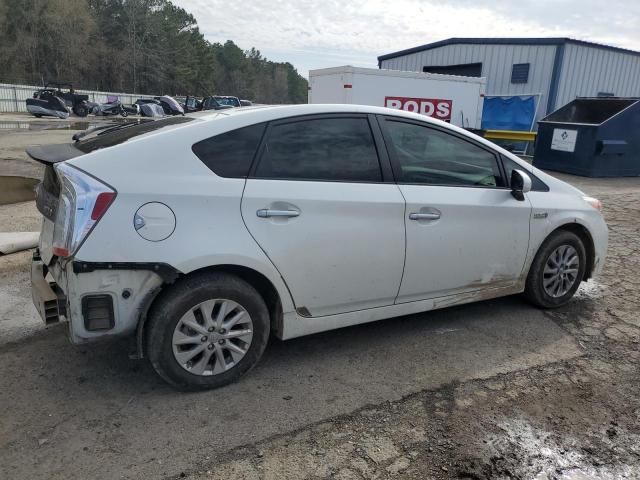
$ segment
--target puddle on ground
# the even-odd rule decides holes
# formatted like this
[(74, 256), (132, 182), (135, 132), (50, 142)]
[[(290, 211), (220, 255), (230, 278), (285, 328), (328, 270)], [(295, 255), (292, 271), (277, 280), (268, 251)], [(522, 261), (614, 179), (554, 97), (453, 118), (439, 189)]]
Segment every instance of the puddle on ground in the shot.
[(93, 120), (64, 120), (30, 121), (0, 121), (0, 131), (5, 130), (29, 130), (34, 131), (63, 129), (72, 130), (85, 130), (101, 126), (113, 124), (113, 125), (129, 123), (140, 123), (145, 120), (139, 119), (134, 119), (115, 117), (113, 118), (101, 118)]
[(606, 292), (606, 287), (593, 279), (592, 279), (586, 282), (582, 282), (579, 288), (576, 292), (574, 298), (583, 299), (595, 299), (603, 297)]
[(18, 176), (0, 176), (0, 205), (29, 201), (35, 199), (35, 188), (39, 182), (39, 180)]
[(602, 477), (596, 476), (586, 473), (580, 469), (576, 469), (562, 470), (558, 471), (552, 469), (552, 473), (548, 472), (542, 472), (537, 475), (533, 480), (602, 480)]
[(633, 467), (624, 465), (613, 467), (608, 467), (604, 465), (595, 466), (590, 457), (584, 454), (582, 449), (568, 448), (564, 445), (579, 445), (578, 440), (566, 435), (560, 439), (561, 444), (556, 437), (547, 431), (536, 427), (523, 418), (511, 418), (497, 423), (504, 434), (499, 437), (493, 438), (487, 443), (491, 448), (497, 451), (499, 455), (503, 455), (505, 451), (520, 451), (520, 458), (529, 459), (529, 465), (530, 472), (527, 477), (536, 480), (604, 480), (624, 478), (632, 478)]

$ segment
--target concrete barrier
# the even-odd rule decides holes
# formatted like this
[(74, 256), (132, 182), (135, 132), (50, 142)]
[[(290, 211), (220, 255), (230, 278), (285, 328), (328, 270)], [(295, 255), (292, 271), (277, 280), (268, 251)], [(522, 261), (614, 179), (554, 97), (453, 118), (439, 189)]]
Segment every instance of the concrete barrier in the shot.
[(39, 237), (39, 232), (0, 232), (0, 255), (5, 255), (29, 249), (34, 248), (38, 245)]

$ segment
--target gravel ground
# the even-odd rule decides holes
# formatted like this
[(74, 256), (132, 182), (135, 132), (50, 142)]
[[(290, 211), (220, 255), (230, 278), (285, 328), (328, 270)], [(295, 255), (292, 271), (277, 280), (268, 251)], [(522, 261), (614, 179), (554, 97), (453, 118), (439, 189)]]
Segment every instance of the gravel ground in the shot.
[(0, 205), (0, 232), (35, 231), (39, 231), (41, 226), (42, 218), (35, 205), (35, 201), (30, 201), (6, 205)]
[[(445, 479), (449, 478), (567, 480), (640, 478), (640, 318), (637, 313), (640, 302), (640, 179), (595, 180), (557, 175), (605, 201), (605, 216), (610, 228), (610, 246), (603, 276), (582, 286), (576, 298), (564, 308), (543, 313), (512, 297), (272, 344), (260, 366), (240, 382), (221, 390), (190, 395), (174, 392), (153, 376), (147, 364), (126, 359), (128, 342), (73, 348), (65, 339), (63, 324), (45, 330), (29, 300), (29, 251), (0, 257), (0, 479), (55, 478), (325, 479)], [(53, 130), (0, 132), (0, 174), (39, 175), (20, 150), (27, 144), (66, 141), (72, 132)], [(32, 201), (0, 207), (0, 231), (37, 230), (41, 221)]]

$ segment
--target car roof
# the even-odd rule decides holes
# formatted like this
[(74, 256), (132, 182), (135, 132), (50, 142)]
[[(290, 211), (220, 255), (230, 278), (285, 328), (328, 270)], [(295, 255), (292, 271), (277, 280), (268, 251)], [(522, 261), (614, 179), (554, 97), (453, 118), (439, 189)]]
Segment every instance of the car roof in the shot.
[[(162, 129), (144, 133), (131, 139), (125, 143), (132, 144), (141, 141), (151, 141), (158, 135), (168, 135), (178, 140), (191, 144), (231, 130), (260, 123), (310, 115), (337, 114), (368, 114), (381, 115), (411, 120), (440, 127), (456, 133), (486, 146), (492, 150), (512, 159), (530, 172), (532, 167), (516, 156), (497, 145), (464, 129), (428, 116), (406, 111), (375, 106), (344, 104), (299, 104), (297, 105), (258, 105), (220, 110), (211, 110), (189, 113), (183, 116), (197, 121), (174, 125), (170, 130)], [(169, 119), (158, 119), (153, 122), (162, 122)]]
[[(149, 140), (159, 135), (176, 135), (188, 142), (195, 142), (219, 133), (260, 123), (301, 116), (340, 113), (390, 115), (443, 126), (469, 135), (466, 131), (429, 117), (399, 110), (373, 106), (338, 104), (301, 104), (297, 105), (262, 105), (188, 113), (183, 116), (197, 121), (183, 123), (179, 125), (174, 125), (169, 129), (160, 128), (156, 130), (138, 134), (131, 138), (125, 143), (130, 144)], [(170, 122), (166, 125), (171, 124), (171, 116), (166, 119), (157, 119), (152, 122)], [(184, 138), (183, 133), (190, 133)]]
[(389, 115), (403, 117), (429, 123), (452, 126), (441, 121), (427, 116), (406, 111), (381, 107), (365, 105), (341, 104), (299, 104), (295, 105), (254, 105), (241, 108), (218, 111), (206, 111), (194, 114), (192, 114), (203, 120), (212, 120), (219, 115), (257, 117), (262, 121), (276, 120), (296, 116), (325, 114), (342, 113), (376, 114), (381, 115)]
[(473, 134), (467, 130), (443, 121), (421, 114), (383, 107), (364, 105), (342, 104), (300, 104), (296, 105), (266, 105), (252, 106), (222, 110), (212, 110), (188, 114), (203, 121), (197, 123), (203, 127), (203, 131), (207, 131), (206, 123), (210, 121), (224, 121), (225, 117), (230, 120), (235, 117), (234, 128), (261, 122), (266, 122), (300, 116), (345, 113), (384, 115), (416, 121), (441, 127), (469, 138), (511, 158), (517, 158), (516, 156), (508, 152), (498, 145), (486, 139)]
[(72, 85), (71, 83), (63, 82), (48, 82), (44, 85), (46, 86), (61, 87), (71, 87)]

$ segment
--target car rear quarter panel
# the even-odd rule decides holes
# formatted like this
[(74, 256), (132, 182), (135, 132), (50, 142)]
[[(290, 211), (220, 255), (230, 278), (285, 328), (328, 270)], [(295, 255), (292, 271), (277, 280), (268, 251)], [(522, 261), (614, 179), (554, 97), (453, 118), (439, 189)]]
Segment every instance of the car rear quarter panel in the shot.
[[(80, 157), (71, 163), (116, 188), (117, 197), (76, 254), (76, 259), (90, 262), (160, 262), (168, 264), (185, 274), (207, 267), (221, 265), (239, 265), (258, 271), (270, 280), (279, 293), (284, 314), (295, 309), (285, 284), (269, 260), (250, 235), (242, 220), (240, 206), (245, 179), (220, 178), (208, 169), (191, 151), (191, 144), (214, 134), (200, 129), (177, 129), (164, 135), (155, 135)], [(139, 207), (149, 202), (161, 202), (171, 208), (177, 218), (174, 233), (163, 241), (155, 242), (144, 240), (135, 230), (133, 224), (134, 216)], [(209, 125), (216, 122), (202, 122)]]

